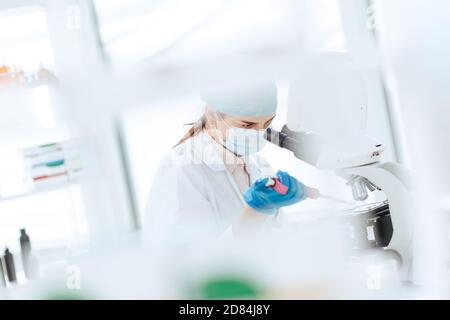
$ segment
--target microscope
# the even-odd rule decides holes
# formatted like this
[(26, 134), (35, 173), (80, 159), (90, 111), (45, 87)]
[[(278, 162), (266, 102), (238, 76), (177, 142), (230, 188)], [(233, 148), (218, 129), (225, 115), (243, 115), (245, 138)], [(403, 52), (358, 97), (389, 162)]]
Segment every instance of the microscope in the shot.
[(398, 163), (383, 160), (384, 145), (372, 138), (366, 135), (366, 127), (368, 96), (364, 78), (347, 54), (342, 53), (324, 52), (306, 57), (290, 85), (287, 115), (287, 123), (280, 132), (270, 128), (266, 131), (266, 140), (278, 146), (292, 151), (295, 157), (321, 170), (332, 170), (339, 176), (346, 180), (356, 201), (366, 201), (369, 197), (369, 193), (378, 190), (384, 193), (387, 200), (366, 206), (366, 210), (357, 215), (353, 221), (356, 235), (361, 249), (373, 249), (382, 251), (387, 256), (394, 257), (398, 263), (400, 279), (406, 281), (411, 280), (412, 268), (412, 225), (413, 199), (411, 193), (412, 183), (407, 169)]

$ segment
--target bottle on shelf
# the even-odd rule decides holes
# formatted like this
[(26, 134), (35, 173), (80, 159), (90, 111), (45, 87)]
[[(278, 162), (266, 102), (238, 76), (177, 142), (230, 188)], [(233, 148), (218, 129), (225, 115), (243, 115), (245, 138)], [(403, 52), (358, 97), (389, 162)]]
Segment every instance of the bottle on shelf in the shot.
[(22, 228), (24, 229), (20, 229), (20, 237), (19, 242), (20, 240), (21, 253), (23, 268), (26, 279), (32, 279), (37, 278), (38, 272), (38, 265), (37, 260), (32, 254), (32, 250), (30, 238), (26, 232), (26, 229)]
[(17, 278), (15, 266), (14, 262), (14, 258), (12, 254), (9, 250), (10, 249), (6, 248), (4, 253), (4, 257), (6, 272), (9, 283), (13, 283), (17, 282)]

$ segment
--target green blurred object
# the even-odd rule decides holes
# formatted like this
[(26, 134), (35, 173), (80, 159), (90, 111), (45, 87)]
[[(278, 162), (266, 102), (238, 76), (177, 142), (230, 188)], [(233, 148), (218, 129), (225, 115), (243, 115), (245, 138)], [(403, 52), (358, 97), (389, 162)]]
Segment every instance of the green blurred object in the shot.
[(61, 166), (65, 164), (65, 160), (64, 159), (60, 159), (62, 160), (59, 160), (43, 163), (34, 164), (32, 167), (34, 168), (43, 167), (43, 166), (48, 167), (56, 167)]
[(45, 300), (91, 300), (92, 298), (83, 294), (74, 292), (73, 293), (63, 292), (55, 292), (48, 294), (45, 298)]
[(261, 291), (256, 284), (249, 280), (243, 279), (239, 277), (233, 276), (216, 276), (208, 279), (204, 282), (200, 284), (198, 288), (199, 298), (202, 299), (233, 299), (237, 298), (256, 299), (261, 296)]
[(59, 160), (47, 163), (46, 166), (49, 167), (53, 167), (60, 166), (65, 164), (65, 160), (63, 159), (61, 160)]

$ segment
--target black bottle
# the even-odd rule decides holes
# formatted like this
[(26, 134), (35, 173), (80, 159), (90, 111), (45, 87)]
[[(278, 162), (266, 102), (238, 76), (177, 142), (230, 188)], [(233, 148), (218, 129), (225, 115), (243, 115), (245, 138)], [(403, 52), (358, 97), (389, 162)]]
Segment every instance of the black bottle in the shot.
[(13, 255), (10, 252), (8, 248), (5, 249), (4, 259), (6, 268), (6, 272), (8, 277), (9, 282), (12, 283), (17, 281), (15, 268)]
[(28, 279), (30, 276), (30, 272), (31, 272), (30, 268), (31, 248), (31, 244), (29, 236), (27, 234), (25, 229), (20, 229), (20, 233), (21, 233), (19, 241), (20, 241), (21, 253), (23, 267), (25, 275)]

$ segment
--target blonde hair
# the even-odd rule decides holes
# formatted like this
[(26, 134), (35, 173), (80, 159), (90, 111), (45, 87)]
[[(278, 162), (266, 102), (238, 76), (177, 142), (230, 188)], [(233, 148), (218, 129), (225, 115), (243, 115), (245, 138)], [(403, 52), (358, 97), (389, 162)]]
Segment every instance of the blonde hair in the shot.
[(174, 148), (179, 145), (191, 138), (194, 137), (203, 131), (206, 127), (206, 115), (204, 114), (195, 122), (187, 125), (191, 125), (191, 127), (181, 139), (174, 147)]

